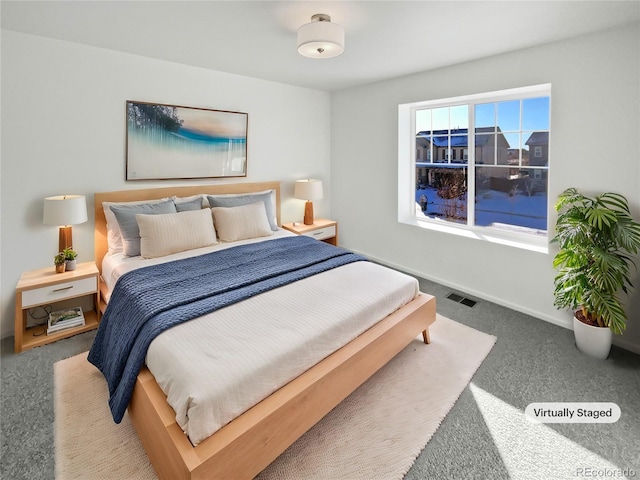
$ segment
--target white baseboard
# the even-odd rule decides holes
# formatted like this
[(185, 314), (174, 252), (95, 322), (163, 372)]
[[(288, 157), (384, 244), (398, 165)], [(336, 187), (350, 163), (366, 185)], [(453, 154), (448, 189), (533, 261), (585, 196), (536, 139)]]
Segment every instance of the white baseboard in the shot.
[[(489, 295), (483, 292), (479, 292), (465, 287), (462, 289), (464, 293), (474, 296), (531, 316), (570, 330), (574, 330), (571, 319), (564, 321), (540, 312), (535, 311), (517, 304), (510, 302), (506, 299)], [(376, 257), (364, 252), (351, 250), (376, 262), (390, 267), (440, 284), (455, 289), (460, 289), (459, 285), (452, 284), (442, 279), (404, 266), (398, 265), (383, 259)], [(635, 345), (627, 342), (619, 335), (614, 337), (613, 344), (619, 347), (634, 353), (640, 354), (640, 346)]]
[(624, 340), (624, 338), (619, 335), (614, 335), (613, 342), (614, 345), (637, 354), (640, 354), (640, 346), (630, 343)]

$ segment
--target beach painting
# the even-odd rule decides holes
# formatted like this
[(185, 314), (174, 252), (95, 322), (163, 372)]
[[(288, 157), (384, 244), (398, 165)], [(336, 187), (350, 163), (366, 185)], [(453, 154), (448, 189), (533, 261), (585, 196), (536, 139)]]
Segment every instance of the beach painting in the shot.
[(175, 179), (231, 177), (243, 177), (247, 175), (247, 137), (248, 113), (140, 102), (126, 101), (126, 130), (127, 134), (126, 173), (126, 180)]

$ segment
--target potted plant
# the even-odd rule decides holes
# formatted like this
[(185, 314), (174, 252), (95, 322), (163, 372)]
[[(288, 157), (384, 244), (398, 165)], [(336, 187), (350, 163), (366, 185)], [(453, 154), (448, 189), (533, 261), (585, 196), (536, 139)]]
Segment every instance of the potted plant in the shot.
[(65, 270), (65, 260), (66, 262), (65, 255), (61, 252), (54, 256), (54, 262), (56, 273), (63, 273)]
[(75, 270), (76, 266), (76, 259), (78, 254), (70, 247), (66, 247), (62, 252), (65, 258), (65, 271), (71, 271)]
[(627, 200), (624, 196), (614, 193), (605, 193), (592, 197), (584, 196), (574, 188), (569, 188), (559, 196), (555, 208), (558, 213), (555, 236), (552, 241), (558, 243), (559, 249), (552, 264), (558, 272), (555, 278), (554, 305), (560, 308), (571, 308), (574, 312), (574, 333), (577, 347), (586, 354), (603, 359), (608, 358), (613, 334), (621, 334), (626, 328), (627, 317), (620, 299), (621, 292), (627, 294), (632, 287), (630, 266), (636, 266), (632, 258), (640, 249), (640, 225), (631, 217)]

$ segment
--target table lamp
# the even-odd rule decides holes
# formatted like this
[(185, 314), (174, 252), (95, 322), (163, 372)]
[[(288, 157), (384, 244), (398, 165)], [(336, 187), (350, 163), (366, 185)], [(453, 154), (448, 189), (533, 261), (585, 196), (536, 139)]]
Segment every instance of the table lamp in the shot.
[(313, 205), (312, 200), (318, 200), (323, 198), (323, 186), (321, 180), (312, 179), (296, 180), (294, 192), (294, 197), (300, 199), (307, 200), (305, 205), (304, 222), (305, 225), (312, 225), (314, 222)]
[(65, 248), (72, 247), (72, 229), (71, 225), (79, 224), (87, 221), (86, 197), (82, 195), (61, 195), (59, 196), (48, 197), (44, 199), (43, 223), (46, 225), (56, 225), (60, 227), (59, 232), (59, 246), (58, 251), (62, 252)]

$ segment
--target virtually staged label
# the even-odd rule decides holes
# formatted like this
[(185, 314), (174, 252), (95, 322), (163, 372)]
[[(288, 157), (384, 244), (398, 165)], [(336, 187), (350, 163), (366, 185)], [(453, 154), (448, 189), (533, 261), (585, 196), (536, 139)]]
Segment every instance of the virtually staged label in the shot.
[(620, 407), (617, 404), (609, 402), (588, 402), (582, 403), (560, 402), (544, 402), (540, 403), (532, 403), (527, 406), (525, 410), (525, 416), (530, 420), (537, 423), (613, 423), (619, 420), (621, 413)]

